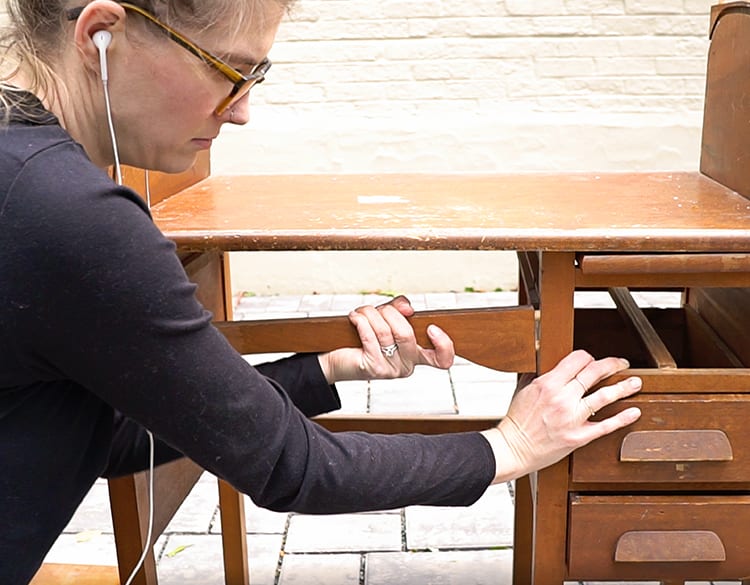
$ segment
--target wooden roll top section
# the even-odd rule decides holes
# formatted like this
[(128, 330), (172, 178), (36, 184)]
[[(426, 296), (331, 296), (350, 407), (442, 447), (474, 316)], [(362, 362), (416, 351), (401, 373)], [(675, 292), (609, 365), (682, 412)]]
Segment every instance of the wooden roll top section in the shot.
[(746, 159), (750, 150), (750, 69), (750, 2), (742, 1), (712, 6), (710, 32), (711, 43), (709, 48), (700, 168), (702, 172), (746, 197), (750, 197), (750, 165)]

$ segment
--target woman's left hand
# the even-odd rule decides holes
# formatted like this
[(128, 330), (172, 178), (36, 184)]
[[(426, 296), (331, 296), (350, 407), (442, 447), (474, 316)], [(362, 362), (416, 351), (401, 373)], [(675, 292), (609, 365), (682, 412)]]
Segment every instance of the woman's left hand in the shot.
[(362, 344), (362, 348), (343, 348), (319, 355), (323, 371), (329, 383), (346, 380), (389, 379), (409, 376), (417, 365), (427, 365), (447, 370), (452, 365), (455, 355), (453, 343), (449, 336), (434, 324), (429, 326), (426, 330), (434, 349), (426, 349), (417, 344), (413, 328), (407, 320), (415, 311), (405, 296), (398, 296), (389, 302), (378, 306), (363, 306), (351, 312), (349, 318), (357, 330)]

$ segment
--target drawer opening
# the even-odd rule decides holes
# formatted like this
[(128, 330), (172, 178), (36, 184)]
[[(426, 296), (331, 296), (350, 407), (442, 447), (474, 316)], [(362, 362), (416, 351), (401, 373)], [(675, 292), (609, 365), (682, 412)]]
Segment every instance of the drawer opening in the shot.
[(722, 340), (694, 308), (688, 305), (678, 308), (639, 308), (627, 289), (619, 288), (609, 290), (617, 309), (585, 308), (575, 310), (574, 346), (588, 351), (597, 358), (613, 355), (628, 358), (632, 368), (674, 369), (679, 368), (741, 368), (746, 367), (738, 356)]

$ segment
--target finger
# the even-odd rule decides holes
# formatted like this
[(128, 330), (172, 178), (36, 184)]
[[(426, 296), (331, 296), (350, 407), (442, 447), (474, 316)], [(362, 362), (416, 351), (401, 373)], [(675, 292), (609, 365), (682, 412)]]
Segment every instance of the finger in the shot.
[(370, 306), (361, 307), (357, 309), (357, 312), (364, 316), (368, 321), (371, 327), (374, 332), (380, 347), (384, 347), (392, 345), (395, 341), (391, 326), (384, 317), (383, 313), (386, 307), (388, 311), (392, 311), (400, 315), (394, 308), (388, 305), (383, 305), (377, 308)]
[(368, 318), (358, 309), (349, 313), (349, 321), (355, 326), (358, 335), (362, 344), (363, 349), (368, 350), (373, 350), (378, 351), (379, 345), (377, 336)]
[(589, 397), (583, 396), (579, 402), (579, 410), (581, 413), (581, 417), (583, 420), (587, 420), (592, 417), (596, 414), (596, 410), (592, 406), (589, 401)]
[(603, 387), (585, 397), (590, 408), (595, 412), (599, 411), (606, 406), (634, 394), (640, 390), (642, 386), (642, 380), (638, 377), (631, 377), (612, 385)]
[(595, 360), (587, 364), (582, 370), (577, 373), (575, 377), (582, 386), (587, 390), (602, 380), (620, 371), (629, 367), (629, 362), (623, 358), (613, 357), (609, 357), (598, 360)]
[(544, 383), (549, 383), (551, 387), (561, 387), (569, 383), (580, 372), (591, 363), (595, 360), (589, 353), (583, 350), (575, 350), (566, 356), (551, 370), (539, 377), (544, 379)]
[(403, 352), (403, 356), (411, 356), (416, 357), (416, 352), (418, 347), (413, 329), (411, 325), (404, 315), (394, 305), (381, 305), (378, 310), (386, 325), (388, 326), (393, 343), (396, 343), (399, 347), (399, 351)]
[(641, 417), (641, 412), (639, 408), (635, 407), (629, 407), (618, 413), (601, 421), (593, 422), (586, 426), (585, 444), (636, 422)]
[(402, 295), (400, 295), (383, 305), (379, 305), (382, 307), (389, 305), (397, 309), (400, 313), (406, 317), (412, 316), (415, 312), (408, 298)]
[(588, 391), (588, 387), (580, 378), (578, 373), (573, 378), (569, 383), (576, 387), (571, 389), (575, 392), (580, 391), (582, 398)]
[(430, 324), (426, 331), (434, 349), (430, 350), (423, 349), (421, 353), (425, 359), (425, 364), (444, 369), (447, 369), (453, 365), (455, 355), (455, 351), (453, 342), (449, 335), (436, 325)]

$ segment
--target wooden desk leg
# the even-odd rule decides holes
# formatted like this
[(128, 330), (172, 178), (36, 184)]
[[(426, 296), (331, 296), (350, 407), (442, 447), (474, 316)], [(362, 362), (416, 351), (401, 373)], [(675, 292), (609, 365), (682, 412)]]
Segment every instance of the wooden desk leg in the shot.
[[(525, 476), (515, 480), (514, 501), (513, 574), (513, 585), (531, 585), (532, 577), (534, 511), (534, 491), (536, 483), (531, 476)], [(533, 381), (535, 374), (529, 373), (518, 374), (516, 392)]]
[[(117, 550), (119, 574), (121, 583), (125, 584), (142, 554), (148, 531), (148, 481), (146, 472), (109, 480), (110, 503)], [(133, 581), (132, 585), (157, 585), (156, 565), (152, 547), (151, 546), (143, 566)]]
[(533, 555), (533, 515), (534, 511), (530, 477), (525, 476), (515, 480), (514, 506), (515, 508), (513, 550), (513, 585), (531, 585), (531, 566)]
[(235, 490), (232, 486), (222, 480), (219, 480), (219, 496), (222, 532), (222, 538), (226, 585), (249, 585), (249, 571), (243, 495)]
[[(566, 575), (566, 561), (568, 474), (569, 463), (567, 458), (560, 462), (537, 473), (537, 481), (534, 504), (532, 583), (536, 585), (562, 585)], [(538, 357), (538, 369), (541, 374), (548, 371), (573, 349), (573, 297), (575, 285), (574, 253), (545, 252), (541, 254), (540, 277), (540, 347)]]

